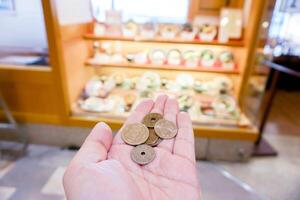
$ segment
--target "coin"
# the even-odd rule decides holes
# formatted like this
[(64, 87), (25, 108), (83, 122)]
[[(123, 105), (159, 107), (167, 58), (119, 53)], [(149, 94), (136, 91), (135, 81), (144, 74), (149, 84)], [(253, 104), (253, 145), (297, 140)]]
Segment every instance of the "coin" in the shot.
[(148, 129), (149, 131), (149, 136), (145, 143), (146, 144), (150, 145), (151, 146), (155, 146), (157, 143), (159, 139), (159, 138), (155, 132), (154, 128), (150, 128)]
[(157, 121), (154, 128), (157, 135), (161, 138), (166, 139), (170, 139), (176, 136), (177, 132), (177, 128), (175, 124), (173, 122), (163, 119), (159, 119), (161, 120)]
[(134, 145), (138, 145), (143, 143), (148, 139), (149, 135), (149, 131), (147, 127), (144, 124), (140, 123), (134, 123), (132, 124), (126, 125), (123, 129), (121, 133), (122, 138), (127, 144)]
[(150, 146), (145, 144), (141, 145), (139, 145), (133, 148), (131, 151), (130, 156), (131, 154), (131, 159), (135, 162), (139, 164), (144, 165), (149, 163), (153, 161), (156, 155), (156, 153), (154, 149)]
[(157, 146), (162, 140), (163, 139), (159, 138), (158, 139), (155, 144), (151, 145), (153, 147)]
[(142, 121), (144, 125), (145, 124), (147, 127), (152, 128), (153, 128), (155, 124), (158, 120), (162, 119), (164, 117), (160, 114), (158, 113), (150, 113), (148, 114), (144, 117)]

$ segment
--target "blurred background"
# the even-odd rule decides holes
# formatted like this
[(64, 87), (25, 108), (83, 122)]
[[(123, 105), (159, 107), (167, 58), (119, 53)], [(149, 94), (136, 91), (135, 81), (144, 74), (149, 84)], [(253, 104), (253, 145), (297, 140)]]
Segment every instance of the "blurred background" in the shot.
[(203, 199), (207, 200), (218, 199), (230, 200), (237, 199), (281, 199), (300, 200), (299, 184), (300, 178), (300, 91), (300, 58), (300, 0), (292, 0), (153, 0), (0, 0), (0, 149), (0, 200), (31, 199), (65, 199), (61, 181), (67, 165), (81, 145), (93, 126), (100, 121), (107, 122), (115, 133), (137, 104), (146, 98), (154, 99), (161, 94), (166, 94), (178, 100), (181, 111), (188, 112), (193, 122), (197, 166)]

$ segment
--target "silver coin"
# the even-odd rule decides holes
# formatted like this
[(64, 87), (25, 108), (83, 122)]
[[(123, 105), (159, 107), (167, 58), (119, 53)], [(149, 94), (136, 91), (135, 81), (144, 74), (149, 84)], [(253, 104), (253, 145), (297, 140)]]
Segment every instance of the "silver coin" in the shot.
[(163, 119), (161, 119), (157, 121), (154, 128), (156, 133), (160, 138), (165, 139), (170, 139), (175, 137), (178, 131), (176, 126), (173, 122)]
[(156, 153), (154, 149), (150, 146), (145, 144), (141, 145), (139, 145), (133, 148), (131, 151), (130, 156), (131, 154), (131, 159), (135, 162), (139, 164), (144, 165), (149, 163), (153, 161), (156, 155)]

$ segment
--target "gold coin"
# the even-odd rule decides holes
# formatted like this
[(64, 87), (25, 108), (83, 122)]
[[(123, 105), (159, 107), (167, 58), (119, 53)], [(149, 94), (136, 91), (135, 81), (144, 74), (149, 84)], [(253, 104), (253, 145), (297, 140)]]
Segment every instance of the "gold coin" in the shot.
[(145, 144), (141, 145), (139, 145), (133, 148), (131, 151), (130, 156), (131, 154), (131, 159), (135, 162), (139, 164), (144, 165), (149, 163), (155, 159), (156, 153), (154, 149), (150, 146)]
[(163, 119), (159, 119), (161, 120), (157, 121), (154, 128), (157, 135), (161, 138), (166, 139), (170, 139), (176, 136), (177, 132), (177, 128), (175, 124), (173, 122)]
[(161, 114), (157, 113), (150, 113), (148, 114), (144, 117), (142, 122), (148, 127), (151, 128), (153, 128), (155, 124), (158, 120), (162, 119), (164, 117)]
[(149, 131), (147, 127), (144, 124), (140, 123), (135, 123), (127, 125), (122, 129), (121, 136), (125, 143), (132, 145), (138, 145), (143, 143), (148, 139), (149, 135)]
[(154, 128), (150, 128), (148, 129), (149, 131), (149, 136), (145, 143), (146, 144), (150, 145), (151, 146), (155, 146), (157, 143), (159, 139), (159, 138), (155, 132)]
[(154, 147), (157, 146), (162, 140), (160, 137), (156, 142), (156, 143), (150, 146)]

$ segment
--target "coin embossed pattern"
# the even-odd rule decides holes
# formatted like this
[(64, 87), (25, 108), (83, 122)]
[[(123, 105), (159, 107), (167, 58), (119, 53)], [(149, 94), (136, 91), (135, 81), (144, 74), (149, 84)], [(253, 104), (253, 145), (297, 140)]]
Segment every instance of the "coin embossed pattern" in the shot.
[(132, 160), (136, 163), (142, 165), (148, 164), (154, 160), (156, 155), (155, 149), (153, 147), (157, 146), (163, 139), (170, 139), (175, 137), (177, 133), (177, 129), (176, 125), (172, 122), (164, 119), (162, 115), (158, 113), (149, 113), (143, 118), (142, 123), (135, 123), (127, 125), (121, 130), (121, 136), (125, 143), (130, 145), (135, 146), (131, 151), (130, 155)]
[(143, 124), (139, 123), (134, 123), (126, 126), (122, 131), (122, 138), (127, 144), (134, 145), (138, 145), (143, 143), (148, 139), (149, 135), (149, 131), (147, 127)]
[(149, 163), (153, 161), (156, 155), (154, 149), (148, 145), (144, 144), (142, 145), (140, 145), (133, 148), (131, 152), (131, 159), (135, 162), (139, 164), (144, 165)]
[(177, 132), (177, 128), (176, 126), (173, 122), (163, 119), (161, 119), (156, 123), (154, 128), (157, 135), (161, 138), (166, 139), (170, 139), (176, 136)]
[(143, 119), (143, 124), (144, 124), (149, 128), (153, 128), (157, 121), (163, 118), (163, 116), (161, 114), (157, 113), (150, 113), (146, 115)]

